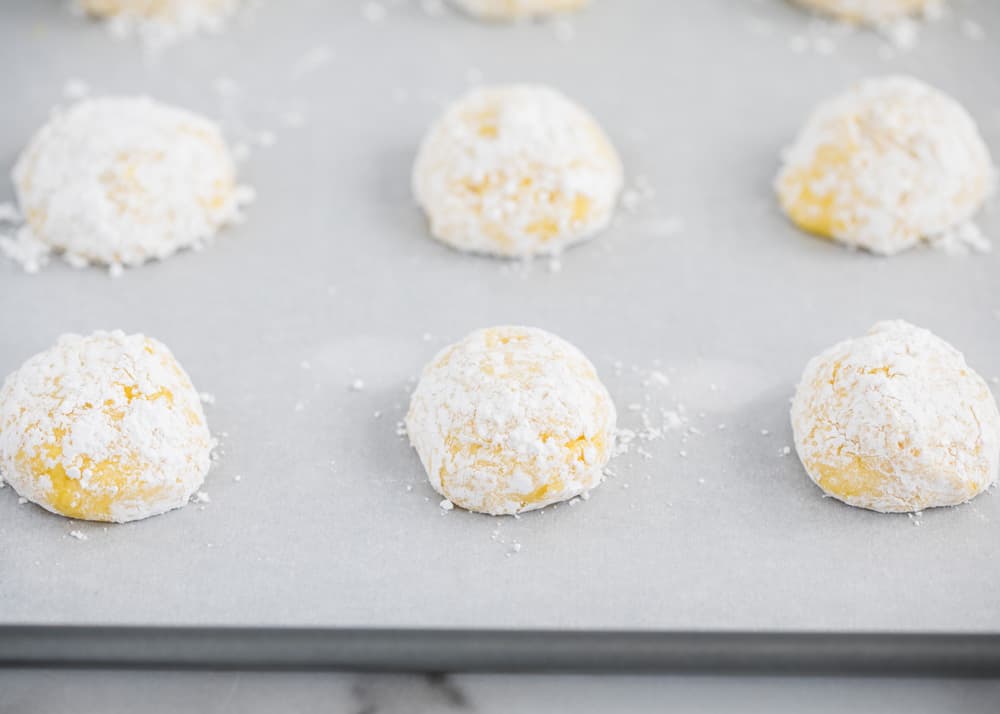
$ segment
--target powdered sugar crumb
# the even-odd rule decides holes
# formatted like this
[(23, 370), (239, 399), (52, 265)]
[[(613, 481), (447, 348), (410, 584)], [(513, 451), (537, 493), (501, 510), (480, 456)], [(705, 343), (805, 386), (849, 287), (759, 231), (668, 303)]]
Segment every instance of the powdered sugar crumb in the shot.
[(36, 238), (33, 233), (27, 226), (23, 226), (12, 235), (0, 237), (0, 251), (4, 256), (20, 265), (24, 272), (31, 274), (36, 273), (49, 262), (52, 250), (45, 244)]
[(208, 493), (202, 490), (198, 490), (191, 498), (191, 502), (195, 504), (206, 504), (211, 502), (211, 499)]

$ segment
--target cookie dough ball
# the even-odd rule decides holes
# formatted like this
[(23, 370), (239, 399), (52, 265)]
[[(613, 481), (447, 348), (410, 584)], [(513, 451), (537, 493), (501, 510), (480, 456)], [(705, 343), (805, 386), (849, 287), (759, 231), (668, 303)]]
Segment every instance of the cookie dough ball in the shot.
[(77, 0), (78, 7), (88, 15), (118, 23), (122, 31), (126, 33), (137, 25), (141, 27), (150, 23), (160, 24), (165, 29), (169, 27), (182, 34), (203, 29), (216, 30), (228, 16), (234, 12), (240, 0)]
[(792, 0), (797, 4), (840, 20), (851, 23), (876, 25), (929, 11), (941, 4), (941, 0)]
[(517, 257), (559, 253), (570, 244), (592, 237), (608, 225), (623, 183), (623, 167), (613, 146), (592, 117), (560, 93), (542, 86), (517, 85), (475, 89), (454, 103), (432, 127), (419, 150), (413, 174), (414, 194), (428, 215), (432, 233), (442, 241), (462, 251)]
[(851, 505), (882, 512), (908, 512), (966, 502), (996, 482), (1000, 455), (1000, 415), (993, 395), (984, 380), (968, 367), (962, 354), (930, 332), (899, 320), (876, 323), (866, 336), (837, 344), (808, 363), (793, 401), (791, 416), (797, 452), (811, 479), (829, 495)]
[(577, 10), (587, 4), (588, 0), (452, 0), (456, 5), (469, 14), (478, 17), (491, 20), (511, 20)]
[(807, 231), (883, 255), (892, 255), (915, 245), (920, 239), (938, 236), (968, 220), (983, 204), (995, 186), (995, 172), (990, 155), (971, 116), (954, 100), (924, 83), (908, 77), (894, 76), (864, 80), (846, 93), (818, 107), (786, 155), (776, 185), (781, 206), (795, 224)]
[(91, 521), (127, 522), (155, 515), (183, 506), (201, 485), (209, 468), (213, 444), (198, 395), (188, 376), (163, 344), (150, 338), (116, 332), (97, 332), (89, 336), (63, 335), (53, 348), (34, 356), (6, 379), (0, 391), (0, 472), (20, 495), (54, 513)]
[(168, 257), (179, 249), (196, 246), (213, 237), (221, 227), (239, 218), (239, 206), (249, 198), (247, 190), (236, 186), (234, 162), (217, 126), (201, 116), (144, 98), (102, 98), (82, 101), (51, 119), (34, 137), (14, 167), (14, 182), (21, 209), (35, 238), (76, 264), (138, 265), (150, 259)]
[(479, 330), (439, 353), (424, 371), (413, 395), (406, 423), (411, 442), (420, 457), (434, 489), (455, 504), (469, 510), (496, 515), (520, 513), (564, 501), (599, 485), (613, 446), (616, 410), (593, 365), (574, 346), (551, 334), (535, 328), (505, 326)]

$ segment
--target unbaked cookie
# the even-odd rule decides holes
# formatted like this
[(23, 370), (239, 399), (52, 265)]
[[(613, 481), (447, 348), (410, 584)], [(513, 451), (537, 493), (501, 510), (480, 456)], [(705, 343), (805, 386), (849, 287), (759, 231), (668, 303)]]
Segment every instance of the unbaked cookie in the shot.
[(154, 48), (168, 44), (181, 37), (201, 31), (215, 32), (221, 28), (228, 17), (236, 10), (240, 0), (76, 0), (77, 6), (88, 15), (107, 21), (113, 32), (118, 35), (138, 34)]
[(233, 160), (216, 124), (195, 114), (141, 97), (137, 98), (101, 98), (81, 101), (52, 118), (34, 137), (17, 162), (13, 177), (20, 207), (35, 240), (62, 254), (74, 264), (90, 263), (135, 266), (149, 260), (166, 258), (182, 248), (195, 247), (212, 238), (221, 227), (240, 218), (240, 206), (251, 198), (247, 189), (237, 186)]
[(414, 195), (428, 215), (433, 236), (459, 250), (513, 257), (560, 253), (568, 245), (591, 237), (609, 225), (623, 182), (622, 164), (613, 146), (592, 117), (560, 93), (542, 86), (517, 85), (475, 89), (451, 105), (431, 128), (418, 153), (413, 174)]
[(784, 165), (775, 184), (782, 208), (796, 225), (809, 232), (884, 255), (892, 255), (915, 245), (922, 238), (935, 238), (962, 224), (974, 215), (995, 188), (995, 171), (990, 154), (972, 118), (954, 99), (915, 79), (899, 75), (862, 81), (851, 90), (819, 106), (784, 157)]
[(941, 0), (792, 0), (798, 4), (846, 22), (876, 25), (927, 12), (941, 5)]
[(996, 482), (1000, 457), (1000, 417), (996, 402), (986, 382), (967, 365), (962, 354), (930, 332), (899, 320), (876, 323), (866, 336), (841, 342), (808, 363), (792, 403), (791, 418), (797, 452), (811, 479), (828, 494), (848, 504), (882, 512), (909, 512), (966, 502)]
[(510, 20), (578, 10), (587, 4), (588, 0), (451, 0), (460, 8), (474, 16), (491, 20)]
[(89, 336), (63, 335), (54, 347), (33, 357), (7, 378), (0, 390), (0, 470), (4, 479), (23, 497), (55, 513), (84, 520), (118, 522), (138, 520), (183, 506), (201, 485), (209, 469), (212, 441), (197, 391), (169, 350), (155, 339), (116, 332), (97, 332)]
[(599, 485), (613, 447), (617, 411), (593, 365), (574, 346), (551, 334), (535, 328), (505, 326), (479, 330), (441, 351), (425, 369), (413, 394), (406, 424), (410, 440), (424, 465), (432, 487), (450, 501), (466, 509), (496, 515), (525, 512), (572, 498)]

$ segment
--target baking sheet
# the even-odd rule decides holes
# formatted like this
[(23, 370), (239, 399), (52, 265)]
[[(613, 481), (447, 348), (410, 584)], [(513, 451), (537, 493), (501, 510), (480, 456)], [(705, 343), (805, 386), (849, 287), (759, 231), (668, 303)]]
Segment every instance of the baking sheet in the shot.
[[(222, 36), (184, 42), (150, 63), (135, 43), (113, 41), (103, 29), (66, 14), (61, 2), (4, 4), (0, 21), (0, 54), (7, 111), (0, 113), (0, 160), (7, 167), (74, 77), (106, 93), (144, 93), (225, 119), (232, 136), (269, 130), (277, 142), (254, 150), (242, 173), (260, 194), (246, 224), (226, 232), (214, 246), (112, 278), (55, 264), (35, 277), (0, 262), (0, 373), (6, 374), (64, 332), (111, 328), (145, 332), (169, 344), (199, 388), (216, 396), (207, 418), (222, 442), (221, 458), (204, 485), (212, 501), (124, 527), (72, 522), (19, 502), (10, 487), (0, 490), (0, 623), (633, 629), (996, 631), (1000, 628), (1000, 576), (993, 545), (1000, 534), (1000, 502), (992, 492), (961, 508), (926, 512), (917, 519), (868, 513), (823, 498), (783, 447), (791, 444), (787, 400), (808, 357), (880, 319), (903, 317), (948, 338), (988, 378), (1000, 373), (1000, 256), (951, 257), (924, 249), (885, 261), (801, 235), (778, 215), (770, 189), (778, 154), (815, 103), (867, 74), (907, 71), (940, 87), (968, 106), (996, 155), (1000, 155), (1000, 8), (986, 0), (955, 2), (956, 16), (924, 28), (916, 49), (886, 58), (885, 42), (871, 32), (845, 34), (816, 25), (782, 0), (604, 1), (566, 23), (497, 27), (426, 13), (418, 2), (385, 3), (385, 20), (370, 22), (355, 1), (259, 3)], [(509, 322), (542, 326), (574, 342), (594, 360), (630, 428), (682, 406), (697, 435), (678, 428), (613, 462), (614, 475), (588, 501), (504, 520), (440, 509), (414, 454), (396, 432), (410, 380), (439, 347), (479, 326)], [(557, 272), (544, 262), (525, 267), (457, 254), (428, 239), (423, 217), (410, 200), (408, 176), (416, 145), (442, 104), (478, 80), (550, 82), (589, 107), (617, 143), (634, 184), (641, 175), (656, 192), (596, 241), (566, 253)], [(1000, 237), (996, 210), (979, 221), (987, 234)], [(671, 385), (646, 384), (653, 369), (668, 375)]]

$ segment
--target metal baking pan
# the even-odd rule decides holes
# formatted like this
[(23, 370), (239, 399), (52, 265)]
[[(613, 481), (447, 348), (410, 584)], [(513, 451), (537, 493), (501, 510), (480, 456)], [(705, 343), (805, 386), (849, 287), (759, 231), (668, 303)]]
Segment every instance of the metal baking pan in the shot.
[[(53, 265), (34, 277), (0, 262), (0, 374), (8, 373), (64, 332), (114, 328), (150, 333), (171, 347), (199, 388), (216, 396), (207, 416), (223, 447), (205, 487), (212, 501), (124, 527), (70, 522), (0, 492), (0, 662), (142, 661), (139, 649), (96, 652), (121, 640), (149, 643), (150, 662), (184, 664), (183, 648), (155, 645), (177, 636), (214, 664), (267, 661), (269, 643), (340, 642), (374, 630), (373, 658), (346, 646), (316, 661), (361, 667), (421, 662), (415, 643), (436, 642), (437, 664), (460, 667), (472, 641), (488, 662), (516, 667), (525, 651), (547, 652), (554, 666), (580, 664), (579, 647), (593, 648), (596, 663), (630, 662), (621, 632), (635, 633), (636, 651), (697, 655), (707, 643), (727, 642), (752, 661), (779, 642), (817, 667), (864, 657), (873, 638), (897, 657), (913, 656), (914, 641), (934, 664), (996, 662), (1000, 629), (1000, 573), (991, 544), (1000, 536), (1000, 501), (991, 492), (966, 505), (911, 517), (874, 514), (822, 498), (792, 453), (787, 400), (808, 357), (881, 319), (903, 317), (952, 341), (987, 378), (1000, 374), (999, 255), (955, 257), (922, 248), (886, 261), (803, 235), (781, 217), (770, 188), (779, 153), (815, 104), (864, 75), (911, 72), (957, 97), (977, 118), (987, 142), (1000, 157), (1000, 42), (1000, 6), (955, 0), (952, 15), (922, 28), (916, 48), (899, 52), (873, 31), (848, 32), (818, 23), (784, 1), (668, 3), (655, 0), (601, 1), (565, 22), (499, 26), (425, 13), (421, 2), (382, 2), (386, 16), (374, 23), (357, 2), (257, 3), (221, 35), (190, 40), (155, 57), (66, 12), (61, 2), (6, 2), (0, 23), (0, 52), (8, 110), (0, 116), (0, 157), (8, 167), (73, 78), (101, 93), (145, 93), (222, 119), (232, 140), (253, 146), (241, 174), (259, 193), (245, 224), (226, 231), (213, 246), (110, 278), (103, 272)], [(412, 378), (439, 347), (480, 326), (512, 322), (544, 327), (574, 342), (594, 361), (620, 408), (622, 426), (645, 433), (642, 418), (676, 427), (635, 444), (589, 501), (502, 520), (440, 509), (414, 454), (396, 432)], [(618, 146), (640, 201), (596, 241), (565, 253), (559, 265), (510, 263), (458, 254), (431, 240), (408, 189), (415, 146), (443, 103), (479, 81), (540, 81), (560, 88), (593, 111)], [(999, 215), (989, 210), (979, 220), (986, 235), (1000, 236)], [(954, 659), (955, 644), (975, 657)]]

